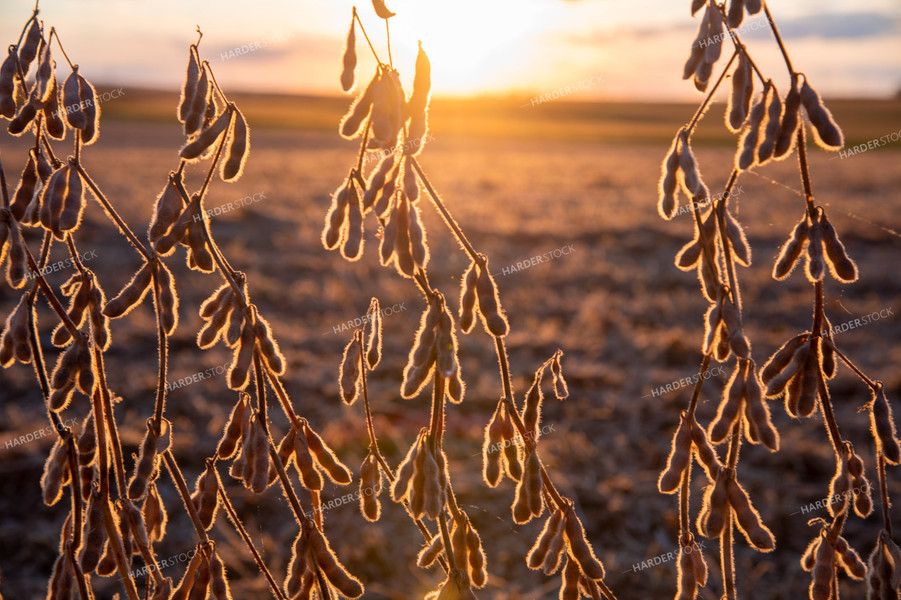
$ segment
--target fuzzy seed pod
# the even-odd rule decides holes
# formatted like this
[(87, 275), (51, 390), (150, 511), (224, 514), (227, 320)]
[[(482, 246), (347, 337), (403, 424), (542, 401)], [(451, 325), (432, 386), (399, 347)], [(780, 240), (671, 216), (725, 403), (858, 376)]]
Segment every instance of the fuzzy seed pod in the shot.
[(734, 29), (739, 27), (743, 19), (744, 7), (744, 0), (730, 0), (727, 15), (727, 22), (729, 27)]
[(520, 481), (522, 477), (523, 469), (520, 449), (520, 445), (517, 441), (517, 432), (512, 419), (505, 406), (502, 413), (501, 428), (503, 441), (504, 465), (507, 475), (512, 479), (516, 481)]
[(30, 363), (32, 359), (32, 351), (30, 341), (30, 319), (32, 315), (32, 306), (28, 300), (29, 294), (23, 294), (18, 303), (7, 319), (0, 341), (0, 366), (9, 367), (16, 359), (25, 364)]
[(558, 509), (551, 514), (546, 521), (542, 530), (528, 554), (526, 558), (527, 565), (531, 569), (536, 570), (542, 567), (548, 555), (551, 544), (555, 537), (562, 534), (563, 512)]
[(746, 424), (757, 432), (757, 440), (773, 452), (777, 451), (779, 447), (779, 435), (771, 420), (769, 408), (764, 401), (762, 388), (758, 379), (753, 361), (749, 365), (745, 380)]
[(174, 279), (169, 269), (163, 261), (157, 261), (154, 282), (156, 289), (156, 293), (159, 298), (159, 310), (161, 323), (164, 331), (167, 335), (172, 335), (177, 325), (178, 319), (178, 298), (174, 283)]
[(104, 512), (101, 504), (104, 500), (100, 497), (99, 490), (92, 490), (86, 513), (84, 540), (78, 557), (79, 563), (83, 572), (90, 573), (95, 570), (100, 560), (102, 548), (107, 536), (104, 524)]
[[(764, 375), (766, 375), (769, 366), (776, 362), (777, 355), (781, 353), (783, 349), (790, 348), (796, 346), (792, 354), (792, 358), (785, 367), (773, 375), (766, 384), (766, 397), (771, 398), (775, 398), (781, 395), (789, 381), (798, 373), (806, 362), (810, 352), (810, 346), (805, 337), (799, 341), (794, 343), (795, 337), (787, 343), (764, 367)], [(782, 362), (781, 356), (779, 362)]]
[(362, 255), (363, 250), (364, 232), (363, 213), (361, 208), (360, 199), (355, 187), (350, 179), (349, 181), (350, 190), (347, 203), (346, 224), (343, 235), (344, 239), (344, 243), (341, 249), (341, 255), (347, 260), (352, 262), (358, 260)]
[(705, 47), (707, 40), (709, 27), (710, 9), (704, 11), (702, 18), (699, 23), (698, 31), (692, 44), (690, 54), (684, 65), (682, 79), (688, 79), (692, 77), (703, 63), (706, 52)]
[(834, 516), (843, 513), (848, 506), (850, 498), (850, 492), (852, 485), (852, 479), (848, 470), (847, 457), (843, 456), (838, 459), (836, 467), (836, 472), (829, 485), (829, 495), (830, 501), (827, 507), (830, 515)]
[(218, 483), (215, 471), (212, 463), (208, 463), (205, 470), (198, 478), (196, 482), (195, 492), (192, 496), (192, 500), (201, 522), (205, 529), (209, 530), (214, 522), (219, 507), (218, 498)]
[(850, 258), (836, 231), (826, 216), (825, 210), (819, 214), (819, 223), (822, 233), (822, 243), (825, 251), (826, 262), (833, 277), (844, 283), (850, 283), (856, 281), (858, 277), (857, 265)]
[(43, 39), (41, 27), (39, 20), (35, 16), (32, 19), (23, 43), (18, 47), (18, 59), (23, 73), (27, 73), (33, 60), (35, 59), (38, 53), (39, 46)]
[(384, 0), (372, 0), (373, 7), (378, 17), (383, 19), (387, 19), (396, 15), (392, 12), (386, 7)]
[(740, 142), (740, 148), (739, 152), (736, 156), (735, 165), (738, 170), (746, 170), (755, 163), (756, 151), (759, 141), (759, 136), (762, 123), (766, 115), (767, 102), (774, 89), (771, 80), (768, 80), (760, 97), (751, 109), (745, 129)]
[(402, 126), (403, 104), (405, 97), (397, 70), (391, 70), (384, 73), (378, 85), (373, 91), (373, 103), (371, 117), (370, 139), (367, 147), (371, 149), (378, 148), (392, 148), (396, 145), (398, 135)]
[(380, 515), (380, 504), (378, 497), (381, 490), (381, 474), (376, 456), (370, 452), (364, 460), (361, 466), (360, 473), (360, 484), (359, 491), (361, 512), (367, 520), (373, 522), (378, 520)]
[(692, 546), (681, 546), (677, 566), (677, 580), (678, 584), (676, 600), (694, 600), (697, 596), (699, 584), (692, 557), (693, 551)]
[(806, 77), (800, 88), (800, 100), (813, 127), (814, 139), (819, 146), (827, 150), (837, 150), (844, 145), (844, 138), (830, 111), (826, 107), (819, 94), (808, 84)]
[(695, 420), (691, 425), (691, 432), (692, 444), (699, 463), (710, 480), (714, 481), (722, 466), (714, 450), (707, 437), (705, 429), (699, 425)]
[(716, 62), (720, 58), (722, 49), (722, 41), (724, 37), (723, 30), (723, 21), (722, 14), (716, 4), (711, 0), (708, 4), (708, 26), (705, 50), (704, 62), (711, 64)]
[(170, 231), (181, 213), (183, 208), (182, 198), (177, 187), (172, 179), (168, 179), (164, 188), (157, 198), (155, 211), (150, 223), (148, 234), (148, 240), (153, 244), (164, 235)]
[(901, 448), (898, 441), (895, 427), (890, 406), (887, 400), (883, 385), (880, 383), (874, 393), (870, 405), (871, 432), (877, 443), (878, 449), (889, 464), (901, 464)]
[(564, 521), (564, 531), (570, 554), (578, 564), (581, 571), (588, 579), (603, 579), (605, 575), (604, 567), (596, 557), (586, 538), (582, 523), (575, 513), (573, 508), (570, 504), (565, 510)]
[(193, 584), (187, 600), (206, 600), (208, 594), (211, 581), (210, 561), (206, 556), (201, 553), (202, 557), (201, 561), (196, 570)]
[(355, 14), (353, 15), (347, 37), (345, 49), (342, 60), (343, 68), (340, 79), (343, 92), (349, 92), (353, 89), (355, 81), (355, 69), (357, 64), (357, 60), (355, 44)]
[(29, 157), (21, 176), (19, 184), (15, 191), (14, 196), (9, 208), (12, 215), (16, 220), (21, 222), (27, 209), (34, 199), (38, 177), (34, 155), (29, 151)]
[(560, 515), (560, 522), (556, 527), (556, 531), (550, 540), (547, 552), (541, 566), (542, 571), (547, 575), (555, 573), (560, 567), (563, 560), (566, 555), (565, 549), (566, 543), (564, 527), (563, 512), (561, 509), (556, 512)]
[(55, 77), (52, 82), (52, 88), (47, 102), (42, 109), (46, 131), (50, 137), (56, 140), (63, 140), (67, 129), (60, 113), (60, 105), (59, 101), (60, 93), (60, 89)]
[(241, 331), (240, 339), (234, 350), (232, 362), (228, 370), (229, 388), (236, 390), (244, 389), (249, 381), (249, 374), (253, 358), (255, 346), (253, 328), (251, 324), (245, 321), (244, 325)]
[(367, 367), (371, 370), (375, 369), (379, 362), (381, 357), (382, 335), (382, 328), (381, 313), (378, 300), (373, 297), (368, 314), (369, 318), (365, 328), (366, 346), (366, 361)]
[(66, 192), (62, 204), (62, 209), (59, 218), (59, 229), (64, 232), (74, 230), (79, 226), (85, 205), (84, 190), (81, 176), (78, 170), (70, 165), (67, 174), (67, 181)]
[(212, 146), (223, 134), (232, 121), (233, 112), (238, 112), (230, 107), (221, 113), (211, 125), (205, 129), (192, 141), (183, 146), (179, 154), (181, 158), (188, 160), (192, 160), (200, 157), (202, 153)]
[(544, 507), (542, 497), (543, 484), (541, 478), (541, 464), (534, 448), (526, 451), (522, 476), (516, 487), (516, 495), (513, 507), (513, 513), (514, 521), (520, 524), (527, 522), (533, 518), (541, 516)]
[(811, 224), (808, 233), (808, 243), (806, 249), (806, 258), (805, 273), (811, 284), (822, 280), (825, 272), (825, 258), (823, 244), (823, 225), (817, 220)]
[(773, 278), (780, 281), (785, 279), (795, 267), (807, 241), (810, 229), (810, 225), (806, 213), (793, 229), (792, 234), (781, 249), (773, 270)]
[(136, 273), (129, 282), (118, 295), (107, 303), (103, 310), (103, 314), (110, 318), (117, 318), (125, 315), (129, 312), (143, 300), (150, 287), (152, 280), (153, 266), (153, 262), (146, 262)]
[(430, 518), (437, 519), (446, 504), (445, 487), (445, 473), (439, 467), (439, 461), (432, 449), (430, 444), (426, 443), (420, 454), (422, 458), (420, 465), (422, 480), (422, 487), (416, 486), (416, 473), (414, 473), (414, 485), (412, 489), (411, 506), (418, 506), (417, 495), (422, 495), (422, 514)]
[(775, 540), (772, 533), (763, 523), (759, 514), (753, 506), (747, 493), (735, 478), (731, 478), (726, 481), (727, 497), (735, 515), (737, 524), (751, 546), (762, 552), (769, 552), (775, 548)]
[(683, 130), (681, 137), (679, 157), (679, 168), (682, 175), (682, 182), (685, 193), (690, 197), (697, 199), (705, 199), (710, 197), (706, 187), (702, 181), (695, 157), (690, 147), (687, 133)]
[(765, 120), (761, 125), (761, 130), (763, 137), (756, 151), (756, 163), (763, 164), (771, 158), (774, 152), (776, 142), (781, 129), (781, 117), (783, 109), (782, 102), (775, 87), (773, 87), (772, 92), (767, 108), (767, 112)]
[(323, 480), (318, 470), (314, 466), (313, 456), (306, 435), (297, 434), (294, 438), (294, 453), (298, 470), (300, 474), (304, 486), (311, 490), (321, 490), (323, 486)]
[(44, 470), (40, 482), (42, 490), (44, 503), (49, 506), (56, 504), (62, 496), (62, 489), (71, 479), (68, 460), (67, 446), (62, 439), (58, 439), (52, 448), (44, 466)]
[[(26, 284), (26, 273), (28, 269), (27, 256), (27, 251), (23, 240), (19, 231), (18, 227), (8, 222), (4, 223), (0, 219), (0, 230), (6, 230), (9, 245), (8, 256), (7, 281), (12, 289), (20, 289)], [(0, 246), (0, 253), (2, 253), (2, 246)]]
[(483, 587), (487, 582), (487, 578), (486, 561), (480, 537), (471, 524), (467, 520), (465, 543), (468, 553), (468, 572), (470, 580), (473, 586), (477, 588)]
[(424, 227), (421, 223), (420, 210), (415, 204), (411, 204), (409, 210), (409, 232), (411, 252), (413, 260), (416, 266), (423, 270), (426, 268), (429, 258), (429, 251)]
[(328, 447), (317, 433), (311, 429), (307, 423), (303, 424), (303, 433), (306, 438), (310, 452), (320, 467), (329, 477), (333, 482), (339, 485), (346, 485), (351, 483), (352, 477), (350, 470), (339, 460), (331, 448)]
[(460, 326), (462, 333), (469, 333), (472, 329), (474, 322), (474, 317), (477, 294), (476, 286), (478, 277), (478, 268), (476, 263), (472, 262), (463, 275), (461, 279), (462, 284), (459, 314), (460, 318)]
[(866, 576), (867, 568), (856, 551), (850, 547), (846, 539), (840, 536), (836, 540), (834, 548), (839, 562), (848, 576), (857, 580), (861, 580)]
[[(209, 77), (206, 69), (199, 65), (200, 75), (191, 98), (191, 102), (184, 115), (184, 133), (189, 136), (197, 132), (200, 128), (203, 122), (204, 114), (208, 105), (211, 92)], [(189, 61), (188, 72), (189, 76), (191, 72), (191, 65)], [(188, 83), (187, 79), (185, 85), (187, 90)]]
[(562, 363), (563, 352), (559, 348), (555, 353), (551, 361), (551, 370), (553, 378), (554, 394), (559, 401), (568, 398), (569, 394), (568, 386), (562, 371)]
[(339, 386), (341, 396), (345, 403), (352, 404), (358, 398), (359, 394), (361, 379), (360, 360), (360, 343), (356, 334), (345, 348), (339, 375)]
[(165, 534), (168, 516), (154, 481), (149, 487), (147, 496), (142, 510), (144, 519), (151, 541), (156, 542), (162, 540)]
[(727, 231), (726, 231), (730, 246), (733, 251), (733, 256), (737, 262), (743, 266), (750, 266), (751, 262), (751, 248), (748, 242), (743, 229), (736, 219), (728, 210), (725, 210), (725, 218)]
[(200, 72), (201, 68), (197, 58), (195, 46), (192, 45), (189, 49), (189, 59), (186, 71), (186, 76), (183, 86), (177, 113), (179, 121), (185, 122), (189, 114), (198, 85), (200, 77)]
[(543, 369), (540, 369), (536, 374), (532, 384), (527, 393), (524, 402), (522, 417), (526, 432), (532, 443), (537, 442), (539, 430), (539, 425), (541, 417), (541, 407), (543, 396), (540, 387)]
[(347, 217), (350, 201), (350, 195), (352, 191), (352, 180), (348, 178), (337, 193), (332, 195), (332, 202), (325, 220), (325, 226), (321, 235), (321, 239), (324, 247), (329, 250), (335, 249), (343, 241), (345, 234), (344, 224)]
[(82, 144), (89, 145), (93, 143), (98, 139), (100, 111), (96, 91), (94, 87), (82, 76), (79, 73), (78, 77), (79, 85), (79, 103), (85, 115), (86, 125), (82, 131), (81, 136)]
[(478, 308), (485, 328), (492, 336), (499, 337), (506, 336), (510, 328), (504, 312), (501, 307), (497, 288), (493, 278), (488, 271), (488, 260), (482, 257), (485, 262), (478, 275), (476, 286), (478, 301)]
[(343, 565), (339, 562), (337, 557), (329, 545), (327, 540), (316, 527), (309, 527), (309, 539), (310, 547), (318, 565), (328, 582), (337, 589), (340, 593), (349, 598), (357, 598), (363, 594), (364, 590), (362, 584), (355, 578), (349, 574)]
[(405, 154), (403, 161), (402, 189), (404, 193), (410, 201), (415, 203), (419, 198), (419, 188), (415, 170), (412, 164), (412, 158), (408, 155)]
[(420, 551), (417, 557), (417, 565), (421, 568), (426, 568), (430, 567), (444, 550), (442, 538), (440, 534), (433, 537)]
[(720, 469), (713, 484), (707, 487), (704, 497), (702, 510), (699, 516), (697, 525), (700, 532), (705, 536), (712, 539), (720, 536), (723, 530), (729, 508), (729, 502), (727, 490), (727, 475), (725, 469)]
[(64, 236), (59, 228), (59, 222), (68, 186), (68, 166), (63, 166), (55, 171), (41, 193), (40, 202), (40, 221), (42, 226), (52, 232), (56, 238), (62, 240)]
[(221, 177), (223, 181), (228, 182), (235, 181), (241, 177), (249, 153), (250, 137), (248, 127), (244, 116), (239, 109), (234, 108), (235, 117), (228, 135), (227, 152), (227, 160), (222, 163)]
[(393, 483), (391, 492), (392, 498), (395, 502), (400, 502), (407, 497), (410, 492), (413, 477), (414, 473), (415, 463), (421, 450), (422, 444), (421, 442), (424, 435), (424, 430), (420, 434), (418, 439), (410, 448), (406, 456), (397, 469), (397, 475)]
[(224, 565), (217, 552), (213, 551), (210, 563), (210, 590), (215, 600), (232, 600), (230, 588), (228, 582)]
[(709, 435), (711, 441), (715, 444), (721, 443), (727, 439), (731, 432), (732, 428), (742, 411), (745, 394), (745, 377), (746, 365), (745, 361), (738, 361), (734, 370), (724, 390), (722, 399), (719, 405), (718, 413), (711, 423)]
[[(406, 143), (404, 149), (404, 155), (413, 156), (421, 152), (425, 144), (425, 138), (428, 128), (428, 109), (431, 80), (431, 67), (430, 62), (420, 42), (416, 59), (413, 88), (410, 98), (407, 103), (407, 112), (410, 117)], [(415, 200), (415, 196), (410, 196), (411, 200)]]
[(835, 576), (835, 549), (829, 541), (825, 538), (820, 540), (815, 552), (814, 565), (812, 571), (812, 582), (810, 588), (810, 596), (811, 600), (830, 600), (832, 597), (832, 581)]
[(402, 385), (402, 395), (405, 399), (414, 397), (420, 392), (432, 370), (437, 354), (436, 344), (438, 323), (441, 318), (442, 311), (436, 301), (430, 301), (428, 309), (422, 315), (413, 348), (412, 347), (404, 373), (404, 379)]
[(728, 334), (730, 348), (739, 358), (746, 359), (750, 358), (750, 346), (746, 336), (742, 333), (741, 315), (739, 310), (731, 300), (727, 298), (723, 301), (721, 308), (721, 315)]
[(761, 379), (764, 384), (768, 384), (773, 378), (784, 370), (790, 363), (795, 353), (801, 345), (808, 341), (807, 332), (795, 336), (783, 344), (771, 357), (764, 366), (761, 372)]
[(436, 350), (436, 368), (439, 375), (444, 378), (449, 378), (454, 376), (458, 371), (458, 365), (456, 339), (453, 328), (453, 322), (450, 313), (446, 307), (440, 312), (436, 334), (435, 344)]
[(490, 488), (496, 487), (500, 480), (501, 476), (501, 464), (502, 458), (500, 450), (503, 443), (502, 432), (503, 400), (497, 406), (489, 422), (485, 427), (485, 431), (482, 451), (483, 461), (483, 478)]
[(800, 417), (808, 417), (812, 415), (816, 409), (816, 402), (818, 398), (818, 387), (819, 363), (814, 350), (814, 355), (809, 355), (800, 371), (796, 376), (801, 378), (801, 387), (797, 402), (797, 412)]
[(691, 423), (684, 413), (680, 417), (680, 424), (673, 438), (667, 464), (658, 481), (658, 489), (661, 493), (670, 494), (677, 491), (685, 470), (690, 462), (692, 443)]
[(16, 112), (16, 97), (19, 90), (19, 80), (17, 76), (17, 58), (13, 48), (9, 48), (7, 56), (0, 67), (0, 116), (10, 119), (14, 117)]
[(78, 73), (77, 70), (73, 70), (67, 77), (63, 85), (63, 103), (65, 107), (66, 118), (70, 126), (79, 130), (83, 130), (88, 126), (87, 117), (81, 104)]
[(49, 43), (45, 40), (41, 40), (37, 58), (37, 66), (35, 74), (35, 83), (32, 89), (32, 95), (40, 105), (46, 104), (53, 89), (55, 81), (55, 62), (52, 58), (51, 48)]
[[(394, 258), (395, 266), (399, 274), (406, 277), (413, 277), (415, 266), (414, 258), (412, 254), (410, 232), (411, 222), (410, 211), (411, 207), (407, 198), (401, 194), (398, 198), (395, 210), (391, 220), (396, 220), (396, 237), (394, 243)], [(378, 204), (375, 209), (378, 211)], [(393, 185), (393, 179), (390, 183)]]
[(785, 98), (782, 121), (776, 142), (773, 155), (777, 159), (781, 159), (788, 155), (795, 142), (797, 132), (800, 122), (800, 110), (801, 102), (800, 93), (798, 89), (798, 81), (797, 75), (793, 75), (791, 79), (791, 87)]
[(669, 220), (674, 217), (678, 208), (677, 190), (678, 186), (680, 169), (680, 147), (683, 131), (681, 128), (673, 140), (667, 155), (662, 164), (662, 171), (658, 186), (658, 213), (664, 220)]
[(152, 477), (156, 470), (158, 463), (157, 437), (152, 428), (148, 425), (147, 431), (143, 439), (140, 449), (140, 454), (136, 463), (134, 475), (129, 483), (128, 492), (128, 497), (133, 500), (140, 500), (146, 493), (147, 487)]
[(559, 594), (559, 600), (579, 600), (580, 596), (579, 586), (580, 572), (579, 568), (572, 558), (568, 557), (563, 570), (562, 577), (562, 583)]
[(362, 124), (369, 115), (373, 105), (373, 99), (376, 89), (380, 84), (382, 75), (380, 70), (378, 70), (363, 92), (358, 96), (350, 108), (348, 112), (342, 119), (340, 123), (339, 132), (341, 136), (347, 139), (353, 139), (361, 135)]
[(304, 575), (309, 572), (308, 569), (309, 539), (301, 529), (292, 546), (292, 553), (284, 586), (285, 591), (290, 598), (298, 598), (302, 591)]

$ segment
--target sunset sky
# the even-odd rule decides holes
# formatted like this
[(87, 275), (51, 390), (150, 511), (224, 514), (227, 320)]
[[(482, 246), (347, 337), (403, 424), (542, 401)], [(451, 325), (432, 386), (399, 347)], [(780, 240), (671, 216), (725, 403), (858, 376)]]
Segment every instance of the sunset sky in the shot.
[[(433, 91), (437, 94), (477, 94), (534, 96), (589, 80), (574, 99), (690, 99), (698, 93), (679, 77), (698, 23), (689, 13), (690, 0), (387, 0), (397, 16), (391, 19), (392, 55), (404, 81), (410, 82), (417, 40), (422, 40), (433, 66)], [(169, 0), (44, 0), (41, 4), (42, 19), (58, 28), (67, 51), (88, 77), (105, 85), (177, 88), (181, 83), (188, 45), (195, 39), (194, 28), (199, 24), (204, 32), (201, 54), (212, 62), (218, 78), (232, 89), (320, 94), (337, 94), (340, 56), (354, 2), (342, 0), (184, 1)], [(824, 95), (887, 97), (901, 89), (901, 3), (897, 0), (859, 0), (853, 3), (824, 0), (770, 0), (769, 5), (786, 38), (794, 62)], [(766, 71), (784, 71), (763, 16), (745, 19), (743, 35)], [(7, 43), (14, 42), (34, 3), (26, 0), (3, 0), (0, 4), (0, 31)], [(359, 0), (356, 4), (381, 59), (386, 60), (384, 22), (375, 16), (369, 0)], [(357, 35), (362, 63), (360, 77), (368, 78), (373, 64), (362, 35)], [(260, 48), (241, 54), (241, 46), (253, 47), (257, 42)]]

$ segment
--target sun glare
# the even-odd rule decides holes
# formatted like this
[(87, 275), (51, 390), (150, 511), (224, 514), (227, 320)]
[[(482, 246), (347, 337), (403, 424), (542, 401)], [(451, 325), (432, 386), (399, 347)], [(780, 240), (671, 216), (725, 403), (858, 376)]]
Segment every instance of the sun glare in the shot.
[(418, 2), (405, 5), (391, 21), (392, 46), (397, 49), (395, 56), (415, 56), (417, 40), (423, 40), (423, 46), (431, 61), (433, 92), (441, 94), (470, 95), (501, 87), (513, 88), (520, 84), (522, 76), (527, 73), (529, 57), (538, 51), (538, 39), (553, 20), (556, 12), (553, 3), (530, 0), (459, 0), (455, 2), (430, 3)]

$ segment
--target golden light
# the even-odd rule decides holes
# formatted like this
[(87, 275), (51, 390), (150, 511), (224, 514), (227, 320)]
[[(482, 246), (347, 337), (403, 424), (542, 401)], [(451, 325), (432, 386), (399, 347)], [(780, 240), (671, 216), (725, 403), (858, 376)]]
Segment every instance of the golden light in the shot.
[(540, 52), (538, 39), (559, 13), (557, 4), (538, 0), (459, 0), (455, 2), (395, 2), (397, 16), (391, 19), (392, 46), (395, 50), (395, 61), (401, 56), (405, 62), (415, 56), (417, 40), (421, 40), (432, 65), (433, 92), (447, 94), (473, 94), (500, 87), (516, 87), (522, 83), (522, 76), (528, 72), (528, 58)]

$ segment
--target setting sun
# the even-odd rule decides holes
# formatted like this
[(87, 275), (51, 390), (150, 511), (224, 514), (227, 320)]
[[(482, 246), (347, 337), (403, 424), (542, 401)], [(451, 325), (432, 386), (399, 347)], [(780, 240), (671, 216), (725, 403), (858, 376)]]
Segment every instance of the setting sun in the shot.
[[(431, 61), (434, 91), (446, 94), (470, 94), (500, 87), (519, 87), (528, 72), (530, 59), (538, 52), (540, 37), (559, 13), (560, 5), (532, 0), (519, 1), (503, 0), (488, 2), (477, 0), (462, 0), (454, 3), (417, 3), (406, 6), (404, 12), (391, 19), (392, 47), (395, 51), (394, 59), (415, 57), (417, 40), (423, 40), (423, 46)], [(384, 37), (384, 31), (375, 34)]]

